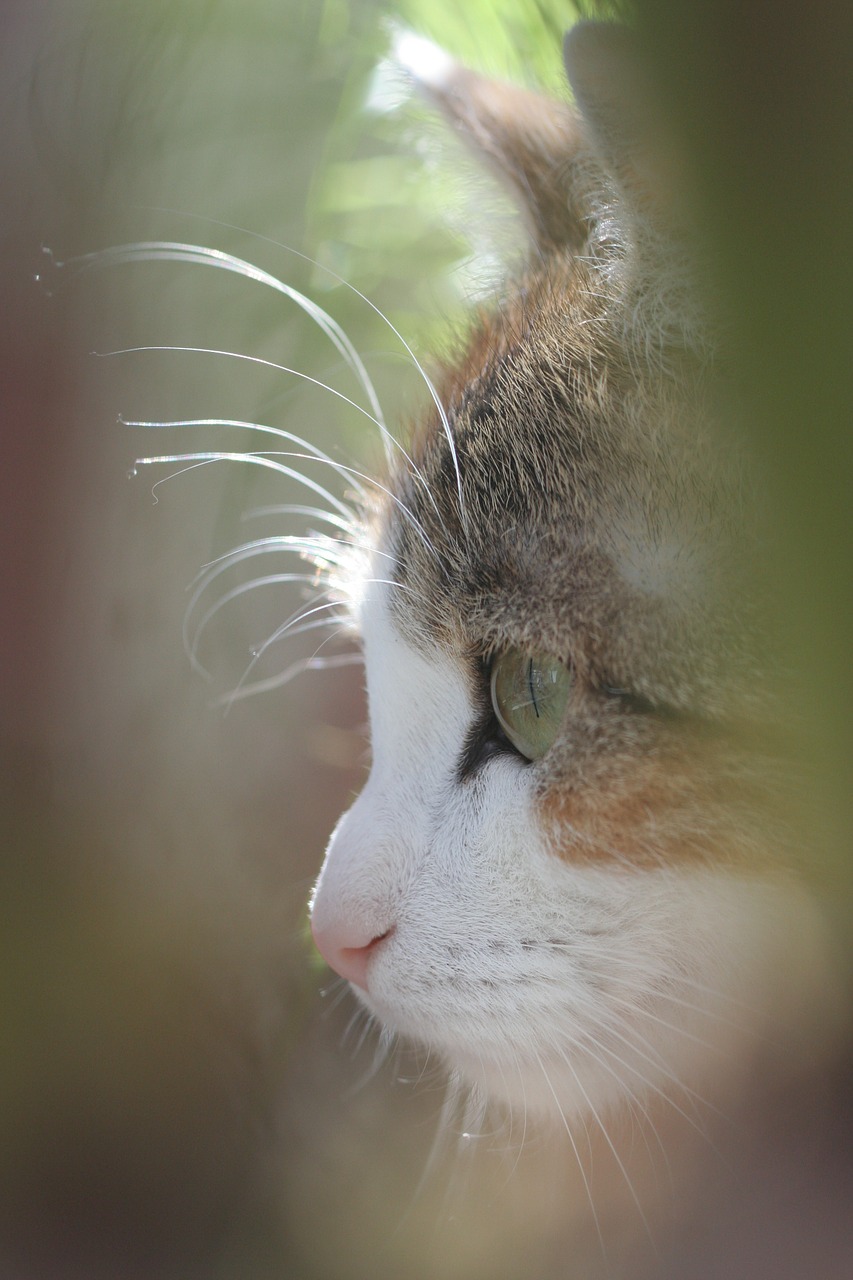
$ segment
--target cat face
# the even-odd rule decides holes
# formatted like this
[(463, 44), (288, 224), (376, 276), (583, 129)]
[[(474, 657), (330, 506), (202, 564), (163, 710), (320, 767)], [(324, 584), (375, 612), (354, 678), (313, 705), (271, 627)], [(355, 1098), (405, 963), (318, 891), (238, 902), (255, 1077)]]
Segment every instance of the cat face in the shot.
[(814, 943), (809, 908), (785, 869), (790, 835), (770, 704), (765, 694), (748, 564), (752, 504), (741, 458), (723, 443), (707, 360), (712, 344), (697, 318), (676, 219), (645, 186), (656, 170), (646, 138), (617, 124), (624, 37), (583, 27), (567, 57), (583, 116), (444, 64), (429, 87), (456, 125), (523, 194), (537, 252), (503, 298), (473, 325), (466, 349), (440, 385), (436, 406), (415, 431), (359, 536), (369, 546), (350, 592), (365, 651), (373, 763), (367, 786), (334, 833), (313, 899), (312, 926), (320, 950), (383, 1025), (440, 1053), (454, 1074), (486, 1095), (529, 1110), (576, 1114), (642, 1095), (674, 1093), (743, 1056), (768, 1023), (798, 1003), (780, 977), (781, 953), (796, 935), (800, 975)]

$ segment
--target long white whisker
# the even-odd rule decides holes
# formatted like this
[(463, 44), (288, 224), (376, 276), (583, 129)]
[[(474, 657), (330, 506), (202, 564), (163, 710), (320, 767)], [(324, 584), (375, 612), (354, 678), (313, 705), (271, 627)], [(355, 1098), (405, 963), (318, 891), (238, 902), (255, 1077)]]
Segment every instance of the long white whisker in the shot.
[[(742, 1033), (753, 1030), (743, 1021), (738, 1021), (702, 1004), (692, 1002), (663, 987), (655, 986), (650, 990), (638, 985), (634, 979), (608, 973), (606, 979), (608, 987), (623, 987), (641, 997), (648, 996), (655, 1001), (664, 1001), (711, 1019), (715, 1022)], [(697, 986), (699, 990), (751, 1013), (755, 1017), (757, 1012), (742, 1002), (730, 997), (727, 993), (719, 991), (700, 983), (694, 984), (688, 976), (679, 974), (676, 981), (679, 986)], [(592, 953), (597, 962), (607, 958), (624, 961), (624, 952), (599, 946), (596, 938), (596, 945)], [(547, 945), (549, 949), (564, 950), (569, 954), (578, 954), (580, 949), (576, 943), (560, 943), (549, 941)], [(677, 1025), (655, 1016), (655, 1020), (668, 1029), (675, 1031), (683, 1030)], [(711, 1042), (703, 1042), (703, 1047), (712, 1048)]]
[[(441, 402), (434, 385), (410, 345), (392, 322), (371, 299), (332, 269), (308, 255), (271, 237), (264, 236), (223, 220), (214, 219), (182, 211), (160, 210), (164, 212), (182, 212), (183, 216), (200, 217), (209, 225), (213, 225), (247, 234), (253, 234), (259, 241), (268, 243), (279, 249), (290, 253), (323, 272), (363, 301), (388, 327), (404, 348), (422, 379), (438, 412), (449, 447), (455, 471), (460, 512), (463, 529), (468, 533), (468, 523), (464, 500), (461, 475), (455, 443), (447, 414)], [(86, 255), (81, 258), (69, 260), (68, 265), (80, 264), (85, 265), (99, 255)], [(198, 248), (190, 245), (190, 251)], [(134, 246), (126, 246), (131, 251)]]
[(653, 1249), (658, 1253), (651, 1229), (635, 1188), (632, 1181), (612, 1139), (581, 1081), (580, 1076), (573, 1066), (568, 1054), (561, 1052), (561, 1057), (574, 1078), (575, 1082), (603, 1136), (623, 1177)]
[[(655, 983), (649, 988), (638, 985), (635, 979), (608, 973), (606, 979), (608, 985), (617, 985), (636, 991), (639, 996), (649, 996), (656, 1001), (663, 1000), (710, 1018), (737, 1031), (744, 1032), (752, 1029), (747, 1022), (736, 1020), (702, 1004), (696, 1004)], [(599, 963), (608, 958), (622, 965), (625, 960), (625, 952), (621, 949), (606, 946), (600, 938), (596, 937), (585, 942), (581, 939), (564, 942), (549, 939), (542, 944), (552, 951), (563, 951), (571, 955), (584, 954)], [(671, 979), (679, 988), (691, 988), (748, 1015), (751, 1022), (762, 1013), (752, 1005), (735, 997), (731, 993), (709, 985), (684, 972), (679, 972)], [(669, 1029), (678, 1029), (672, 1024)]]
[(251, 519), (283, 516), (298, 515), (320, 520), (331, 524), (345, 533), (351, 533), (353, 529), (353, 522), (344, 520), (334, 513), (326, 511), (321, 508), (298, 504), (275, 504), (254, 508), (241, 514), (239, 518), (242, 523)]
[[(211, 584), (229, 569), (246, 559), (253, 558), (265, 553), (279, 550), (275, 545), (265, 545), (264, 540), (259, 540), (257, 545), (248, 544), (220, 558), (202, 570), (191, 585), (193, 590), (184, 615), (183, 634), (185, 648), (192, 662), (192, 652), (196, 651), (198, 636), (209, 620), (226, 601), (222, 599), (206, 614), (196, 631), (196, 639), (191, 646), (188, 642), (190, 620), (199, 601)], [(254, 585), (266, 585), (274, 582), (316, 584), (316, 572), (301, 571), (274, 575), (261, 579), (254, 579), (251, 584), (241, 584), (227, 595), (229, 599)], [(323, 593), (316, 598), (322, 598)], [(286, 547), (281, 550), (290, 550)]]
[[(128, 427), (161, 430), (169, 428), (204, 427), (217, 427), (247, 430), (260, 434), (267, 434), (297, 445), (306, 450), (311, 456), (334, 467), (338, 465), (326, 452), (307, 440), (287, 430), (264, 424), (234, 419), (195, 419), (152, 421), (132, 420), (119, 416), (120, 424)], [(363, 495), (365, 491), (360, 482), (356, 481), (356, 487)]]
[[(590, 1048), (590, 1042), (611, 1059), (637, 1078), (643, 1086), (652, 1092), (666, 1103), (714, 1149), (706, 1132), (698, 1121), (689, 1115), (672, 1097), (643, 1074), (641, 1070), (624, 1059), (609, 1045), (605, 1045), (586, 1030), (579, 1035), (585, 1052), (598, 1061), (601, 1066), (605, 1066), (604, 1060)], [(632, 1052), (637, 1053), (656, 1070), (661, 1072), (680, 1091), (687, 1095), (691, 1092), (679, 1079), (666, 1069), (662, 1062), (657, 1062), (639, 1050), (637, 1046), (610, 1027), (603, 1027), (604, 1031), (622, 1041)], [(616, 1079), (623, 1083), (618, 1075), (614, 1075)], [(704, 1101), (696, 1095), (697, 1101)]]
[[(611, 1003), (628, 1011), (645, 1021), (650, 1021), (691, 1041), (710, 1053), (720, 1055), (724, 1051), (712, 1041), (696, 1035), (677, 1023), (673, 1023), (653, 1013), (647, 1008), (637, 1008), (636, 1004), (629, 1000), (611, 994), (609, 998)], [(697, 1008), (697, 1012), (703, 1012), (701, 1008)]]
[[(377, 548), (368, 542), (358, 542), (351, 538), (334, 538), (327, 535), (314, 533), (305, 535), (271, 535), (244, 543), (203, 566), (198, 578), (215, 567), (212, 577), (228, 568), (254, 556), (269, 553), (294, 554), (325, 566), (332, 564), (340, 566), (349, 562), (343, 550), (362, 550), (395, 563), (396, 557)], [(336, 548), (343, 549), (339, 553)]]
[(338, 462), (290, 451), (249, 452), (241, 453), (222, 451), (201, 451), (194, 453), (142, 457), (136, 460), (135, 466), (161, 465), (185, 461), (192, 462), (196, 465), (223, 461), (242, 462), (268, 468), (295, 479), (313, 489), (333, 505), (345, 516), (351, 516), (348, 508), (310, 478), (278, 461), (279, 457), (285, 457), (320, 462), (330, 466), (341, 476), (354, 476), (369, 483), (390, 498), (413, 527), (434, 559), (440, 564), (440, 557), (421, 524), (407, 506), (394, 493), (371, 476)]
[(245, 260), (220, 250), (178, 242), (154, 241), (116, 246), (96, 253), (84, 255), (56, 265), (80, 268), (99, 265), (108, 266), (144, 261), (176, 261), (184, 264), (211, 266), (230, 271), (271, 288), (293, 301), (313, 320), (333, 344), (364, 389), (383, 438), (386, 454), (390, 457), (389, 436), (376, 391), (356, 348), (338, 322), (314, 301), (294, 288)]
[[(312, 616), (340, 606), (338, 600), (329, 601), (328, 600), (309, 608), (298, 611), (276, 629), (253, 654), (252, 658), (234, 690), (217, 701), (228, 709), (235, 702), (247, 696), (246, 681), (254, 668), (271, 646), (287, 634), (291, 628), (303, 622)], [(271, 684), (267, 681), (254, 683), (250, 688), (253, 694), (264, 688), (278, 687), (288, 681), (279, 675), (270, 679), (279, 683)]]
[(318, 656), (298, 660), (278, 675), (246, 684), (241, 680), (240, 686), (231, 693), (217, 698), (214, 705), (223, 706), (228, 710), (235, 702), (244, 700), (249, 697), (279, 689), (304, 672), (312, 670), (325, 670), (360, 664), (364, 658), (359, 652), (338, 655)]
[[(351, 635), (351, 619), (345, 614), (334, 614), (327, 618), (315, 619), (293, 626), (287, 635), (289, 639), (312, 631), (333, 626), (337, 628), (333, 634), (327, 638), (331, 640), (342, 634)], [(363, 661), (363, 656), (360, 652), (354, 655), (354, 660)]]
[[(295, 469), (287, 466), (271, 457), (257, 453), (198, 452), (197, 453), (139, 457), (135, 460), (134, 469), (143, 466), (153, 466), (181, 462), (187, 462), (191, 464), (156, 481), (152, 487), (152, 495), (156, 498), (156, 490), (168, 481), (197, 468), (223, 461), (241, 462), (267, 468), (289, 477), (311, 489), (337, 509), (344, 518), (351, 520), (351, 512), (347, 506), (316, 481)], [(281, 456), (300, 456), (285, 454)]]
[[(701, 1106), (717, 1115), (721, 1119), (728, 1119), (722, 1111), (683, 1082), (666, 1064), (664, 1059), (651, 1042), (635, 1024), (631, 1024), (629, 1028), (636, 1040), (629, 1039), (610, 1025), (602, 1028), (619, 1040), (656, 1070), (661, 1071), (666, 1077), (692, 1105), (698, 1116), (698, 1107)], [(648, 1052), (644, 1052), (640, 1045), (644, 1046)]]
[[(518, 1052), (513, 1048), (513, 1066), (518, 1077), (522, 1101), (522, 1130), (520, 1139), (517, 1144), (515, 1159), (509, 1171), (507, 1182), (512, 1178), (518, 1167), (527, 1136), (528, 1108), (524, 1075), (521, 1068)], [(510, 1126), (509, 1141), (512, 1143), (514, 1112), (510, 1111)]]
[(595, 1227), (598, 1237), (603, 1259), (607, 1262), (607, 1253), (600, 1223), (593, 1199), (591, 1187), (570, 1126), (564, 1114), (555, 1090), (542, 1061), (534, 1051), (533, 1055), (541, 1071), (547, 1085), (552, 1095), (559, 1115), (573, 1151), (585, 1189)]
[(184, 630), (184, 647), (191, 665), (203, 675), (209, 675), (198, 660), (197, 655), (202, 635), (212, 620), (226, 605), (243, 595), (262, 587), (287, 584), (295, 582), (310, 582), (313, 575), (281, 573), (255, 578), (249, 582), (238, 584), (226, 592), (212, 605), (208, 608), (196, 626), (193, 634), (193, 638), (190, 643), (188, 621), (204, 589), (200, 588), (195, 592), (186, 614)]
[[(289, 374), (320, 388), (328, 392), (348, 405), (364, 416), (377, 427), (382, 426), (372, 414), (350, 398), (330, 385), (299, 370), (265, 358), (225, 349), (185, 345), (153, 344), (142, 344), (135, 346), (92, 353), (100, 358), (149, 352), (197, 354), (220, 356), (272, 369), (278, 372)], [(146, 425), (156, 426), (172, 424), (151, 423)]]
[[(319, 993), (322, 998), (326, 998), (330, 992), (334, 992), (331, 1002), (322, 1011), (322, 1018), (328, 1018), (347, 996), (351, 990), (349, 984), (346, 980), (335, 975), (331, 975), (335, 979), (330, 986), (321, 988)], [(355, 1014), (344, 1032), (344, 1037), (347, 1036), (355, 1019)]]
[(372, 311), (382, 320), (401, 343), (422, 379), (438, 412), (444, 433), (448, 442), (455, 473), (461, 521), (467, 536), (468, 524), (464, 500), (461, 474), (456, 447), (448, 417), (434, 385), (410, 345), (389, 318), (362, 292), (331, 269), (289, 246), (272, 241), (281, 248), (307, 261), (316, 267), (326, 272), (339, 283), (351, 291), (369, 306)]
[[(159, 498), (156, 490), (168, 480), (177, 478), (194, 470), (208, 465), (211, 460), (204, 458), (192, 462), (188, 465), (155, 482), (151, 488), (151, 494), (155, 505), (159, 504)], [(136, 459), (128, 475), (135, 476), (139, 466), (146, 464), (147, 459)]]
[[(380, 1026), (380, 1032), (377, 1038), (372, 1061), (365, 1071), (350, 1084), (345, 1092), (345, 1098), (352, 1098), (361, 1091), (377, 1073), (388, 1059), (395, 1045), (395, 1037)], [(360, 1052), (369, 1034), (377, 1023), (373, 1015), (369, 1015), (353, 1051), (353, 1058)]]
[[(365, 544), (356, 544), (346, 540), (328, 538), (324, 535), (271, 535), (265, 538), (256, 539), (235, 548), (203, 566), (191, 585), (198, 588), (198, 594), (204, 591), (218, 576), (241, 563), (267, 554), (296, 555), (303, 560), (309, 560), (321, 568), (321, 572), (333, 565), (339, 567), (346, 563), (346, 558), (337, 548), (371, 549)], [(305, 581), (314, 582), (318, 576), (316, 570), (301, 574)]]
[(436, 1168), (447, 1147), (447, 1135), (451, 1128), (454, 1116), (459, 1111), (459, 1083), (451, 1074), (445, 1081), (445, 1096), (442, 1103), (435, 1133), (422, 1170), (405, 1215), (410, 1212)]
[[(250, 263), (226, 252), (198, 245), (155, 241), (121, 245), (53, 264), (58, 268), (71, 267), (81, 270), (96, 266), (113, 266), (146, 261), (175, 261), (183, 264), (210, 266), (225, 269), (274, 289), (296, 303), (318, 326), (331, 341), (367, 394), (371, 413), (330, 386), (292, 369), (287, 371), (313, 382), (339, 396), (368, 417), (379, 430), (389, 465), (394, 447), (400, 452), (424, 489), (438, 514), (438, 508), (424, 476), (400, 441), (389, 431), (372, 381), (356, 348), (342, 327), (318, 304), (296, 289)], [(409, 346), (392, 325), (394, 331), (424, 379), (443, 416), (443, 411), (432, 386)], [(363, 295), (359, 294), (387, 324), (391, 322)], [(448, 424), (446, 429), (458, 474), (454, 447)], [(133, 348), (128, 350), (146, 350), (159, 348)], [(183, 348), (169, 347), (165, 350), (179, 350)], [(125, 352), (110, 352), (102, 354), (119, 354)]]
[[(671, 1178), (671, 1168), (668, 1155), (648, 1109), (635, 1091), (629, 1087), (623, 1076), (618, 1074), (603, 1055), (610, 1051), (588, 1030), (583, 1036), (583, 1051), (597, 1063), (618, 1085), (621, 1093), (628, 1099), (633, 1115), (637, 1109), (649, 1126), (659, 1146)], [(565, 1049), (556, 1043), (555, 1048), (577, 1079), (576, 1074), (568, 1061)], [(640, 1129), (650, 1160), (654, 1163), (650, 1146), (641, 1122)], [(641, 1073), (634, 1071), (643, 1085), (650, 1088), (654, 1087)], [(597, 1053), (589, 1047), (591, 1043), (595, 1044), (601, 1052)], [(623, 1063), (616, 1055), (612, 1055), (616, 1061)]]

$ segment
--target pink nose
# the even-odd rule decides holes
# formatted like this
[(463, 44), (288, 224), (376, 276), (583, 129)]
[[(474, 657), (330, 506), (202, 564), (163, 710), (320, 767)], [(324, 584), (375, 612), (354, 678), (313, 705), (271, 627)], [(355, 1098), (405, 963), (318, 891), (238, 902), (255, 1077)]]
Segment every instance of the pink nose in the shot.
[(367, 991), (367, 972), (369, 961), (380, 944), (391, 935), (392, 928), (362, 944), (352, 935), (352, 931), (333, 926), (319, 929), (312, 920), (311, 926), (315, 944), (323, 957), (332, 969), (345, 979)]

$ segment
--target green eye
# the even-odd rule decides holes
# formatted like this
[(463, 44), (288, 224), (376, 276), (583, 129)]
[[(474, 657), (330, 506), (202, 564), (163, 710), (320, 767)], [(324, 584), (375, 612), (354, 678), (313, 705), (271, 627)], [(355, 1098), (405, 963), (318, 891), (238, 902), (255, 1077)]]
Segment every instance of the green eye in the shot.
[(553, 744), (561, 725), (571, 684), (571, 674), (562, 662), (550, 655), (526, 653), (518, 648), (512, 648), (495, 658), (491, 671), (491, 694), (494, 711), (505, 734), (520, 753), (531, 761), (541, 759)]

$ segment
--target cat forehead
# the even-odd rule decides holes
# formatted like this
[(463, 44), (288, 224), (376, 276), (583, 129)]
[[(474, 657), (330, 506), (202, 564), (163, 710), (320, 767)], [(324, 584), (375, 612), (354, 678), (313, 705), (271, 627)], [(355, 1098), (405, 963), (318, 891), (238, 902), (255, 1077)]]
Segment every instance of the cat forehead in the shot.
[[(635, 584), (642, 576), (634, 553), (648, 541), (653, 561), (661, 559), (652, 546), (660, 525), (672, 532), (682, 522), (685, 543), (696, 497), (687, 475), (701, 450), (700, 409), (691, 373), (680, 380), (662, 377), (658, 369), (643, 379), (633, 353), (619, 348), (589, 287), (578, 287), (576, 266), (567, 264), (525, 281), (490, 315), (482, 316), (459, 363), (446, 374), (438, 394), (444, 411), (431, 411), (413, 434), (405, 461), (390, 478), (397, 501), (386, 512), (401, 563), (426, 561), (476, 572), (485, 588), (494, 565), (510, 574), (517, 563), (528, 578), (544, 560), (576, 562), (578, 555), (625, 559)], [(694, 428), (688, 449), (683, 425), (689, 417)], [(661, 577), (654, 569), (648, 582)]]
[(399, 467), (388, 483), (394, 495), (382, 512), (382, 546), (395, 562), (395, 580), (405, 588), (391, 603), (403, 631), (416, 642), (419, 637), (482, 653), (514, 642), (589, 662), (610, 679), (643, 679), (649, 688), (666, 675), (665, 695), (673, 701), (695, 701), (695, 681), (686, 672), (711, 661), (707, 648), (724, 615), (712, 599), (719, 581), (728, 521), (718, 452), (711, 446), (699, 370), (688, 357), (674, 358), (672, 369), (643, 368), (638, 353), (621, 345), (588, 272), (569, 260), (551, 262), (537, 275), (529, 274), (492, 314), (481, 317), (463, 357), (439, 386), (445, 417), (433, 411), (413, 434), (406, 465)]

